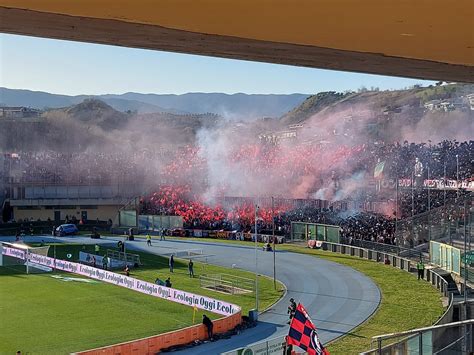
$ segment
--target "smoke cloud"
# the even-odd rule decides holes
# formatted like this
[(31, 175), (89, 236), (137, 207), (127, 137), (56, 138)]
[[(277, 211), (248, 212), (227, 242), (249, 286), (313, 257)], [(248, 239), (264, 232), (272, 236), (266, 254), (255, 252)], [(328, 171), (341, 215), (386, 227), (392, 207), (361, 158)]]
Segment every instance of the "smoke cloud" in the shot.
[[(382, 146), (404, 141), (436, 143), (446, 139), (462, 141), (472, 139), (472, 123), (473, 115), (470, 111), (428, 112), (419, 104), (388, 105), (378, 94), (369, 92), (358, 95), (348, 95), (336, 104), (326, 106), (303, 122), (291, 122), (275, 119), (237, 122), (222, 120), (214, 115), (181, 115), (160, 114), (132, 115), (102, 112), (110, 109), (96, 102), (93, 107), (83, 107), (95, 114), (101, 109), (101, 120), (81, 119), (81, 111), (71, 113), (59, 110), (47, 113), (36, 126), (45, 133), (41, 137), (17, 127), (1, 125), (0, 133), (4, 139), (0, 146), (4, 152), (27, 151), (48, 151), (85, 154), (92, 158), (75, 160), (69, 171), (71, 175), (96, 172), (110, 181), (129, 179), (140, 185), (144, 194), (162, 185), (189, 186), (193, 196), (210, 203), (223, 196), (248, 197), (279, 197), (299, 199), (313, 198), (337, 201), (356, 197), (373, 175), (375, 157), (385, 152)], [(103, 155), (112, 155), (114, 160), (105, 171), (99, 158)], [(48, 170), (48, 162), (41, 162), (41, 170)]]

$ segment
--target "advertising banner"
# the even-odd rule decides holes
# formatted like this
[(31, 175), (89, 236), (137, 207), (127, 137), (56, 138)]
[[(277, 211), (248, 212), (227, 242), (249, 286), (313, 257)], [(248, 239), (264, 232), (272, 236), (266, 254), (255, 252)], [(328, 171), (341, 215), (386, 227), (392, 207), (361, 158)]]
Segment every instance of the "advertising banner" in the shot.
[[(219, 300), (180, 290), (161, 286), (109, 271), (82, 264), (30, 253), (28, 256), (28, 261), (63, 271), (82, 275), (97, 280), (123, 287), (139, 292), (170, 301), (193, 307), (226, 316), (231, 315), (241, 310), (239, 306)], [(2, 247), (2, 254), (14, 257), (25, 260), (25, 253), (17, 249), (6, 247)]]
[(7, 247), (3, 246), (5, 247), (2, 247), (2, 253), (3, 255), (17, 258), (25, 260), (25, 251), (13, 248)]
[[(80, 261), (90, 265), (90, 266), (94, 266), (94, 257), (95, 259), (95, 265), (99, 266), (103, 265), (103, 256), (93, 254), (80, 251), (79, 255), (79, 259)], [(111, 268), (124, 268), (125, 266), (125, 261), (111, 258), (109, 258), (108, 267)], [(130, 262), (128, 264), (132, 266), (134, 265)]]
[(283, 354), (286, 348), (286, 341), (285, 336), (280, 336), (282, 337), (275, 338), (257, 343), (249, 345), (245, 347), (233, 350), (228, 352), (222, 353), (222, 355), (256, 355)]

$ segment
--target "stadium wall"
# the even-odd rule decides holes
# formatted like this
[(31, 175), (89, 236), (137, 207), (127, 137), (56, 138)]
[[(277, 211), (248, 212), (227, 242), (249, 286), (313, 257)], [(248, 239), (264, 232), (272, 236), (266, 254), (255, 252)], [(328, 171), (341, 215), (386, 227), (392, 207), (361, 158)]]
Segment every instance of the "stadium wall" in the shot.
[[(189, 344), (197, 340), (207, 340), (207, 332), (204, 324), (197, 325), (158, 335), (104, 347), (84, 351), (76, 353), (82, 355), (112, 355), (119, 354), (123, 355), (130, 354), (154, 354), (164, 349), (174, 346)], [(239, 312), (224, 318), (213, 321), (215, 334), (224, 333), (233, 329), (241, 323), (241, 312)]]
[(80, 221), (83, 212), (87, 212), (87, 220), (94, 220), (98, 219), (102, 221), (106, 221), (110, 219), (114, 220), (118, 212), (122, 205), (73, 205), (69, 206), (13, 206), (13, 216), (15, 220), (38, 220), (45, 221), (49, 219), (54, 222), (55, 218), (55, 211), (60, 211), (60, 220), (64, 222), (66, 215), (70, 218), (74, 216)]

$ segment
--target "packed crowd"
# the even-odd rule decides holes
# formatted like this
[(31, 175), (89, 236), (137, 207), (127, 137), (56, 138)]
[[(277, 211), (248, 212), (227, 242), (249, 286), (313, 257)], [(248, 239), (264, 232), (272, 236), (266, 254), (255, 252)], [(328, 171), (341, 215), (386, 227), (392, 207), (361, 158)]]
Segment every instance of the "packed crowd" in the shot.
[[(111, 184), (120, 181), (143, 185), (142, 191), (155, 191), (142, 198), (142, 213), (183, 216), (186, 226), (198, 228), (235, 230), (252, 230), (255, 210), (252, 203), (242, 203), (227, 207), (215, 202), (221, 196), (270, 196), (274, 194), (291, 199), (352, 200), (372, 201), (392, 199), (393, 208), (385, 217), (375, 214), (359, 214), (343, 217), (340, 211), (323, 208), (308, 208), (282, 204), (275, 206), (278, 232), (286, 233), (291, 221), (307, 219), (316, 222), (341, 225), (343, 235), (393, 242), (393, 219), (409, 217), (440, 206), (464, 193), (459, 191), (428, 190), (418, 183), (417, 188), (407, 187), (398, 190), (398, 216), (394, 207), (395, 188), (375, 190), (368, 182), (380, 179), (418, 179), (436, 178), (472, 181), (474, 142), (443, 141), (437, 144), (393, 143), (369, 143), (352, 146), (328, 144), (310, 144), (296, 143), (276, 145), (260, 143), (250, 144), (230, 144), (217, 152), (209, 147), (188, 146), (155, 152), (113, 153), (87, 152), (71, 154), (52, 152), (21, 152), (5, 155), (3, 161), (3, 175), (27, 183), (76, 184)], [(268, 229), (272, 219), (272, 209), (263, 205), (258, 211), (260, 228)]]
[[(309, 205), (294, 209), (290, 205), (280, 204), (278, 200), (273, 209), (266, 207), (258, 207), (257, 214), (257, 227), (260, 234), (272, 234), (272, 216), (274, 216), (275, 230), (276, 234), (289, 236), (292, 222), (297, 221), (335, 225), (339, 225), (341, 229), (341, 237), (347, 239), (362, 239), (382, 243), (395, 244), (395, 238), (394, 219), (379, 214), (364, 212), (354, 214), (334, 208), (319, 208)], [(244, 203), (240, 205), (235, 205), (227, 209), (219, 205), (213, 207), (196, 201), (186, 201), (186, 196), (192, 196), (190, 189), (165, 187), (152, 195), (149, 200), (143, 200), (141, 205), (142, 211), (183, 216), (184, 228), (235, 231), (254, 232), (255, 214), (255, 205)], [(152, 209), (156, 201), (162, 208)]]
[[(218, 158), (223, 170), (239, 171), (243, 178), (265, 176), (268, 185), (278, 182), (282, 186), (289, 186), (289, 195), (294, 194), (302, 177), (312, 177), (310, 186), (304, 192), (311, 194), (328, 182), (337, 188), (356, 173), (362, 172), (366, 178), (372, 178), (374, 169), (378, 162), (383, 162), (383, 178), (411, 178), (417, 157), (422, 164), (421, 173), (423, 177), (457, 179), (461, 180), (472, 179), (474, 162), (474, 141), (465, 142), (445, 141), (435, 145), (407, 143), (379, 144), (363, 144), (355, 146), (307, 144), (284, 145), (248, 144), (231, 146), (220, 154)], [(106, 184), (120, 176), (132, 181), (149, 177), (167, 183), (190, 184), (194, 187), (208, 183), (211, 162), (205, 150), (197, 146), (187, 146), (174, 150), (165, 150), (150, 152), (116, 153), (87, 152), (68, 154), (49, 151), (45, 152), (23, 152), (5, 155), (3, 171), (20, 172), (20, 180), (27, 182), (50, 183), (91, 183)], [(221, 187), (231, 189), (231, 185)], [(297, 196), (303, 198), (309, 196)]]

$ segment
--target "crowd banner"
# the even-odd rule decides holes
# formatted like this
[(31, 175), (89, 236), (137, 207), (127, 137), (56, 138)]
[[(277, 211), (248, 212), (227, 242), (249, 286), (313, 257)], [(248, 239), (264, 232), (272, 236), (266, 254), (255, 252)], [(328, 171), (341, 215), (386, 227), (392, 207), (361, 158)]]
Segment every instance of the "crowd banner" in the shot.
[[(441, 190), (451, 190), (464, 189), (470, 191), (474, 191), (474, 180), (456, 180), (439, 178), (437, 179), (426, 179), (418, 182), (409, 178), (399, 178), (398, 181), (398, 187), (403, 189), (404, 188), (412, 188), (412, 182), (415, 188), (419, 188), (428, 189), (426, 188)], [(376, 179), (367, 179), (368, 186), (372, 188), (376, 186), (385, 189), (396, 189), (397, 181), (396, 179), (384, 179), (380, 180)]]
[(126, 288), (145, 294), (181, 304), (226, 316), (229, 316), (240, 311), (240, 307), (230, 303), (180, 290), (157, 285), (149, 282), (144, 281), (109, 271), (82, 264), (31, 253), (27, 254), (20, 250), (8, 247), (2, 247), (2, 254), (35, 263), (37, 264), (80, 275)]
[[(448, 190), (465, 189), (470, 191), (474, 191), (474, 181), (464, 180), (459, 180), (461, 181), (446, 179), (447, 180), (441, 179), (425, 179), (422, 184), (422, 187), (427, 188), (439, 189), (444, 190), (444, 189)], [(409, 179), (398, 179), (398, 187), (412, 187), (413, 180)], [(416, 186), (416, 180), (415, 182), (415, 188)]]

